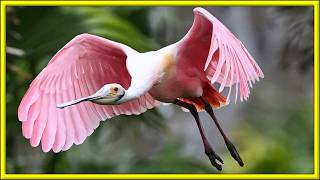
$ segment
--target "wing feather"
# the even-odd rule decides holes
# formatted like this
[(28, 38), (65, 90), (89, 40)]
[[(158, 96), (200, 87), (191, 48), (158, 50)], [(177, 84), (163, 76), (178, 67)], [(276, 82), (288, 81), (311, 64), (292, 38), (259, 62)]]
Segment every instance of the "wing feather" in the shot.
[[(74, 134), (75, 134), (74, 132), (75, 130), (72, 124), (72, 119), (70, 109), (66, 109), (64, 112), (65, 118), (64, 118), (67, 131), (66, 132), (66, 140), (64, 145), (62, 149), (63, 151), (68, 150), (72, 145), (74, 141), (75, 143), (74, 136), (75, 138)], [(64, 100), (67, 98), (63, 98)]]
[(32, 146), (34, 146), (34, 147), (39, 145), (45, 126), (47, 122), (48, 108), (43, 108), (42, 110), (42, 107), (48, 107), (49, 103), (49, 99), (47, 98), (48, 94), (43, 94), (41, 99), (40, 97), (41, 105), (41, 110), (40, 114), (36, 120), (35, 121), (34, 125), (32, 124), (34, 127), (33, 126), (33, 131), (32, 136), (30, 141)]
[(41, 140), (42, 149), (44, 152), (48, 152), (53, 146), (55, 139), (56, 132), (57, 126), (57, 121), (55, 115), (56, 112), (55, 111), (54, 106), (56, 102), (55, 103), (55, 98), (53, 95), (49, 95), (50, 101), (50, 103), (47, 121), (46, 126), (43, 133)]
[[(65, 143), (66, 139), (66, 129), (64, 117), (64, 111), (60, 110), (57, 110), (57, 116), (58, 114), (57, 121), (57, 130), (54, 144), (53, 145), (52, 150), (57, 153), (61, 151)], [(57, 96), (56, 97), (56, 102), (60, 104), (61, 102), (62, 104), (61, 96), (59, 95)], [(61, 80), (60, 78), (59, 80)], [(56, 92), (58, 92), (57, 90)]]
[(83, 34), (76, 37), (68, 43), (50, 60), (48, 64), (33, 81), (23, 98), (18, 109), (18, 115), (19, 119), (22, 123), (22, 132), (25, 138), (30, 139), (31, 146), (37, 146), (41, 143), (42, 149), (45, 153), (51, 150), (58, 152), (67, 150), (74, 144), (81, 144), (99, 125), (100, 121), (122, 114), (138, 114), (156, 106), (156, 101), (148, 94), (130, 102), (119, 105), (104, 106), (88, 102), (84, 102), (77, 105), (62, 109), (55, 108), (57, 104), (93, 94), (105, 84), (110, 83), (116, 83), (120, 84), (127, 89), (130, 85), (131, 77), (126, 68), (126, 59), (129, 53), (138, 53), (127, 46), (96, 36), (87, 34)]
[[(264, 77), (263, 72), (250, 54), (240, 41), (216, 18), (203, 8), (194, 8), (194, 22), (192, 27), (184, 38), (176, 44), (178, 47), (177, 57), (186, 63), (192, 64), (192, 68), (195, 67), (202, 71), (205, 71), (206, 76), (211, 83), (220, 83), (219, 92), (222, 92), (227, 86), (229, 89), (227, 100), (229, 99), (233, 84), (236, 86), (235, 95), (236, 93), (235, 103), (237, 100), (239, 90), (240, 96), (240, 100), (247, 100), (253, 83)], [(195, 52), (189, 57), (186, 52), (191, 52)], [(204, 49), (208, 51), (205, 55), (204, 53)], [(192, 61), (196, 59), (198, 60), (196, 62)]]

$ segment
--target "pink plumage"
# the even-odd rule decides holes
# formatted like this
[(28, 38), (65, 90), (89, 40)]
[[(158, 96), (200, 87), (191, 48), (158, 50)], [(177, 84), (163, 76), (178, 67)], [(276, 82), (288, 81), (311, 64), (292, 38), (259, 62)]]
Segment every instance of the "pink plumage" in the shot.
[(31, 146), (38, 146), (42, 141), (42, 150), (46, 152), (52, 149), (56, 152), (69, 149), (72, 144), (81, 144), (98, 126), (100, 121), (122, 114), (138, 114), (152, 108), (157, 102), (147, 93), (138, 99), (119, 105), (103, 106), (88, 102), (84, 102), (78, 105), (63, 109), (56, 108), (57, 104), (90, 95), (105, 84), (117, 82), (127, 89), (130, 85), (130, 76), (125, 66), (126, 53), (133, 50), (126, 46), (92, 35), (84, 34), (74, 38), (57, 53), (50, 61), (47, 66), (34, 80), (21, 102), (18, 112), (19, 119), (22, 123), (24, 137), (30, 139)]
[[(241, 101), (248, 98), (250, 91), (249, 86), (252, 87), (252, 82), (259, 81), (259, 79), (264, 77), (263, 73), (253, 58), (239, 40), (219, 21), (215, 17), (205, 10), (201, 8), (195, 8), (194, 11), (195, 17), (193, 25), (187, 34), (181, 41), (177, 43), (179, 50), (178, 58), (181, 58), (190, 67), (198, 67), (200, 71), (204, 70), (208, 79), (212, 84), (216, 82), (220, 84), (219, 92), (223, 91), (225, 87), (230, 87), (227, 99), (229, 99), (233, 84), (236, 85), (236, 95), (235, 102), (237, 99), (238, 91), (240, 91), (240, 97)], [(190, 66), (189, 64), (193, 64), (195, 66)]]
[[(232, 88), (235, 84), (236, 103), (239, 92), (240, 100), (247, 100), (253, 83), (263, 77), (262, 71), (241, 42), (217, 19), (204, 9), (195, 7), (194, 12), (195, 17), (193, 25), (185, 37), (178, 42), (153, 52), (139, 53), (128, 46), (89, 34), (83, 34), (76, 37), (68, 43), (52, 58), (48, 64), (34, 80), (22, 100), (18, 110), (18, 118), (22, 123), (22, 131), (25, 138), (30, 139), (31, 146), (37, 146), (41, 143), (43, 152), (67, 150), (74, 144), (81, 144), (99, 126), (99, 122), (121, 114), (139, 114), (158, 105), (162, 102), (173, 103), (189, 110), (197, 122), (207, 155), (214, 166), (221, 170), (221, 166), (215, 160), (223, 161), (214, 152), (205, 137), (196, 112), (206, 110), (213, 119), (222, 135), (231, 154), (242, 167), (243, 163), (235, 148), (223, 132), (215, 118), (211, 106), (218, 108), (229, 103)], [(218, 93), (229, 87), (227, 98)], [(211, 84), (220, 83), (219, 92)]]

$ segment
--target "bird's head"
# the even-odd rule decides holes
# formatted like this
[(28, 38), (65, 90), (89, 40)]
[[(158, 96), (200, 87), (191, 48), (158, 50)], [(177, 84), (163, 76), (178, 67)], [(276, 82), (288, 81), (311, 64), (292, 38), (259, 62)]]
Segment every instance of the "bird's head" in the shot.
[(62, 109), (63, 108), (80, 103), (80, 102), (89, 101), (99, 104), (108, 105), (117, 104), (117, 103), (120, 99), (124, 97), (126, 90), (119, 84), (114, 83), (110, 84), (107, 84), (100, 88), (97, 92), (90, 96), (81, 98), (61, 104), (60, 103), (57, 107)]
[(90, 97), (92, 98), (91, 101), (100, 104), (114, 104), (118, 101), (125, 95), (125, 91), (127, 91), (119, 84), (113, 83), (111, 84), (107, 84), (105, 85), (101, 88), (94, 94)]

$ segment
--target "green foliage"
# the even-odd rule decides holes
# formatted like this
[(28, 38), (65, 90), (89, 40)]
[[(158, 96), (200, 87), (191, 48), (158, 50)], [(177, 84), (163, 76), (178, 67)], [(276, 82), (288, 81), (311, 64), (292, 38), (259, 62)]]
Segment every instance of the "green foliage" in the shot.
[(195, 157), (188, 156), (181, 154), (182, 148), (178, 142), (172, 142), (167, 144), (167, 145), (162, 151), (156, 159), (148, 160), (137, 159), (134, 163), (135, 164), (129, 168), (129, 173), (146, 173), (144, 172), (151, 173), (191, 173), (189, 172), (196, 173), (219, 173), (211, 167), (204, 163), (197, 160), (193, 159)]
[[(250, 173), (313, 173), (313, 116), (312, 109), (309, 105), (293, 104), (290, 106), (283, 106), (279, 103), (280, 110), (278, 107), (269, 107), (264, 104), (255, 104), (253, 112), (249, 106), (250, 112), (247, 112), (248, 115), (245, 122), (242, 122), (241, 125), (236, 128), (236, 131), (233, 136), (237, 137), (239, 142), (244, 143), (239, 146), (246, 164), (244, 168), (240, 169), (230, 166), (225, 170), (229, 172)], [(261, 113), (266, 111), (268, 108), (269, 113)], [(246, 147), (246, 149), (241, 149), (242, 147)]]

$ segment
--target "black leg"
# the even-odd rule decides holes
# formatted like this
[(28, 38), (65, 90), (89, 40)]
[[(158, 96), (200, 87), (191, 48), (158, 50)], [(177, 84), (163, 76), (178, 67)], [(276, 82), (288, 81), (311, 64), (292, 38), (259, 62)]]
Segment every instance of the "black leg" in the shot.
[(232, 157), (237, 161), (240, 166), (243, 166), (244, 164), (236, 148), (227, 137), (223, 131), (215, 116), (213, 112), (213, 110), (210, 104), (202, 97), (200, 97), (201, 101), (204, 103), (205, 107), (205, 111), (210, 115), (220, 132), (223, 137), (223, 138), (228, 149)]
[(204, 145), (205, 153), (208, 157), (210, 160), (211, 164), (219, 170), (221, 171), (222, 169), (221, 165), (217, 162), (215, 161), (217, 160), (221, 163), (223, 164), (223, 162), (221, 158), (214, 152), (204, 133), (204, 131), (201, 123), (199, 117), (197, 110), (194, 105), (186, 103), (177, 99), (177, 100), (174, 101), (174, 104), (185, 108), (188, 109), (193, 116), (196, 121), (201, 137)]

